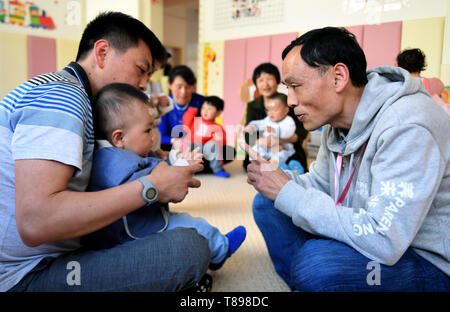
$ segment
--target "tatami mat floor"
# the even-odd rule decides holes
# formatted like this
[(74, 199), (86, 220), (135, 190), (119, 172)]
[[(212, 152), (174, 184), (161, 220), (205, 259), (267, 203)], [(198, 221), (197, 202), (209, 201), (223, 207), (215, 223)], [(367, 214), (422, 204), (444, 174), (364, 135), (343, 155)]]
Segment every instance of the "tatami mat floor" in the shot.
[(174, 211), (186, 212), (196, 217), (202, 217), (215, 226), (223, 233), (227, 233), (238, 225), (244, 225), (247, 230), (247, 237), (242, 245), (220, 270), (207, 272), (213, 276), (213, 286), (212, 291), (217, 292), (280, 292), (289, 291), (288, 287), (276, 273), (268, 254), (267, 248), (262, 235), (254, 221), (252, 213), (252, 202), (257, 190), (247, 183), (247, 177), (240, 160), (235, 160), (225, 166), (225, 170), (231, 174), (231, 178), (225, 179), (216, 177), (211, 174), (200, 174), (195, 176), (203, 183), (199, 189), (191, 189), (183, 202), (170, 205), (170, 209)]

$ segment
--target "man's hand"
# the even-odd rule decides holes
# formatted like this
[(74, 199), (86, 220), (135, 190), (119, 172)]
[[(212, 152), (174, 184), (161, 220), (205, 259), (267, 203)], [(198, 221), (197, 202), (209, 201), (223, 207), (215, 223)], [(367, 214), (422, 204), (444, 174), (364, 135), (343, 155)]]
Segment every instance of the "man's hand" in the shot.
[(271, 200), (275, 200), (282, 188), (290, 179), (276, 164), (272, 164), (264, 159), (254, 150), (247, 144), (240, 141), (241, 148), (245, 150), (253, 160), (247, 167), (247, 171), (248, 177), (247, 182), (253, 186), (257, 191)]
[(201, 184), (198, 179), (193, 178), (194, 174), (203, 170), (203, 165), (200, 163), (193, 164), (188, 166), (180, 167), (170, 166), (164, 162), (160, 162), (153, 170), (151, 174), (147, 177), (158, 190), (158, 201), (165, 203), (171, 202), (175, 203), (180, 202), (187, 196), (189, 187), (198, 188)]
[(161, 95), (163, 96), (159, 96), (159, 105), (163, 107), (167, 107), (169, 104), (169, 100), (167, 96), (165, 95)]

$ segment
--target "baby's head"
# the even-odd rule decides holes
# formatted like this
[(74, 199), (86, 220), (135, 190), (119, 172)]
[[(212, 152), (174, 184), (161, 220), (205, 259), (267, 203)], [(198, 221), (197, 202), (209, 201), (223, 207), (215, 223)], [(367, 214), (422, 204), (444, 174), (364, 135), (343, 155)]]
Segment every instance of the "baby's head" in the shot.
[(148, 97), (142, 92), (131, 85), (120, 83), (112, 83), (100, 89), (95, 99), (93, 107), (95, 136), (97, 140), (107, 140), (115, 147), (131, 151), (143, 157), (147, 157), (154, 143), (154, 137), (152, 131), (154, 118), (150, 111), (150, 107), (148, 101)]
[(287, 116), (289, 112), (289, 108), (287, 104), (287, 97), (285, 94), (277, 93), (271, 96), (270, 96), (268, 100), (265, 104), (265, 106), (267, 110), (267, 114), (272, 121), (274, 122), (278, 122), (282, 120)]
[(207, 96), (209, 97), (205, 97), (203, 104), (201, 108), (201, 116), (204, 120), (213, 121), (214, 121), (216, 117), (220, 116), (224, 108), (224, 101), (220, 98), (216, 96)]

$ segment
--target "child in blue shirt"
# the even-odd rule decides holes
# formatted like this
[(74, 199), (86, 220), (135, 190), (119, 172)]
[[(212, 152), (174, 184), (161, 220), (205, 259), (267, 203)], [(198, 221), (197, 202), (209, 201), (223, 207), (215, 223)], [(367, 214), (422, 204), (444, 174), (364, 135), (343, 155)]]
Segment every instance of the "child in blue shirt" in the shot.
[[(130, 85), (126, 84), (115, 83), (106, 86), (99, 91), (93, 105), (94, 115), (95, 134), (98, 146), (95, 150), (90, 184), (88, 190), (97, 191), (113, 187), (130, 182), (148, 174), (163, 160), (149, 155), (154, 142), (154, 136), (152, 132), (154, 118), (149, 109), (148, 97), (142, 92)], [(181, 227), (194, 228), (202, 236), (208, 240), (211, 253), (210, 269), (216, 270), (220, 268), (229, 257), (239, 248), (246, 236), (246, 228), (240, 225), (225, 235), (201, 218), (195, 218), (186, 213), (169, 212), (168, 204), (156, 202), (145, 206), (125, 216), (104, 228), (84, 236), (82, 240), (83, 244), (94, 249), (109, 248), (115, 245), (155, 233)], [(184, 159), (177, 160), (174, 165), (187, 165), (191, 162), (197, 162), (202, 160), (185, 160), (193, 157), (194, 153), (184, 155)]]

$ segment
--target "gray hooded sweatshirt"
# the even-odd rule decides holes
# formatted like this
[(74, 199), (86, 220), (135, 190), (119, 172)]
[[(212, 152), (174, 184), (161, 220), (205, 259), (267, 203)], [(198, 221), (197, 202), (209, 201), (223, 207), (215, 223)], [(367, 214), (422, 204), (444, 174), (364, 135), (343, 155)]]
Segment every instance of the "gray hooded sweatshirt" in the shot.
[[(292, 218), (294, 224), (313, 234), (335, 239), (349, 245), (365, 256), (386, 265), (394, 265), (410, 246), (421, 256), (449, 275), (450, 269), (450, 118), (439, 105), (432, 100), (418, 78), (412, 78), (406, 70), (393, 67), (379, 67), (367, 72), (369, 81), (364, 90), (350, 129), (344, 141), (340, 135), (340, 131), (328, 125), (323, 128), (321, 144), (316, 161), (312, 163), (309, 174), (299, 175), (286, 171), (291, 179), (281, 190), (275, 201), (275, 207)], [(341, 194), (356, 164), (356, 172), (345, 200), (341, 206), (335, 203), (335, 184)], [(337, 153), (343, 156), (343, 165), (340, 178), (335, 180)], [(358, 163), (358, 155), (364, 142), (368, 142)]]

